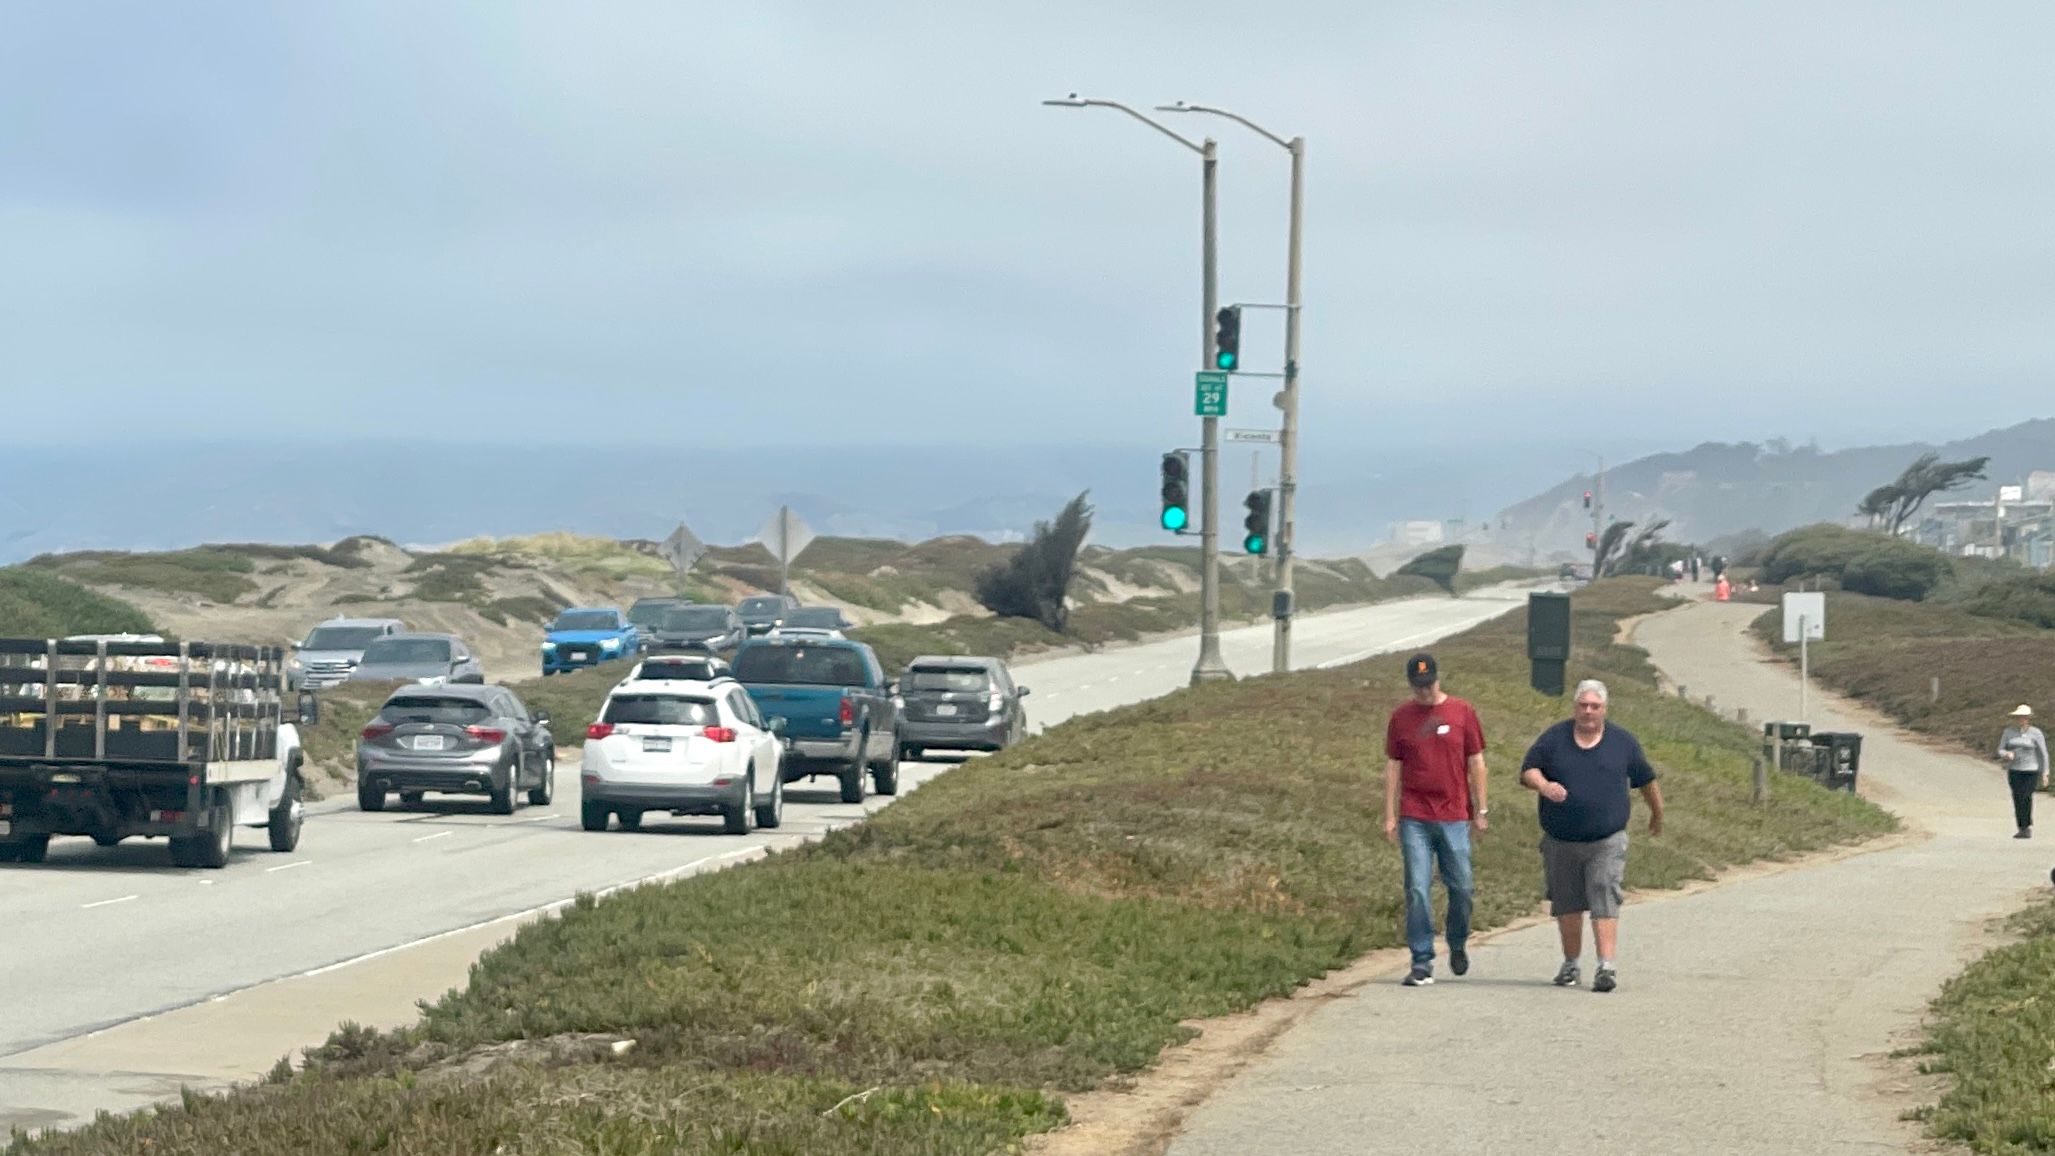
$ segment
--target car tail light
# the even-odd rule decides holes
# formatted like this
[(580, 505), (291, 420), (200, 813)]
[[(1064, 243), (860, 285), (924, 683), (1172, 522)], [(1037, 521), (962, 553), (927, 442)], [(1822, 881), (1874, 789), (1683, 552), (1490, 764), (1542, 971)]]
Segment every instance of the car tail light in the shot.
[(489, 743), (498, 743), (504, 741), (507, 732), (503, 729), (474, 726), (465, 727), (465, 733), (474, 739)]
[(613, 735), (615, 728), (614, 724), (601, 722), (597, 722), (589, 725), (586, 731), (587, 740), (601, 740)]
[(374, 739), (382, 737), (392, 732), (395, 728), (393, 724), (375, 722), (365, 726), (360, 733), (363, 739)]
[(718, 743), (728, 743), (736, 741), (738, 736), (736, 730), (722, 726), (710, 726), (703, 728), (703, 736), (709, 740)]
[(844, 729), (852, 727), (855, 722), (855, 710), (853, 700), (845, 695), (840, 702), (839, 722)]

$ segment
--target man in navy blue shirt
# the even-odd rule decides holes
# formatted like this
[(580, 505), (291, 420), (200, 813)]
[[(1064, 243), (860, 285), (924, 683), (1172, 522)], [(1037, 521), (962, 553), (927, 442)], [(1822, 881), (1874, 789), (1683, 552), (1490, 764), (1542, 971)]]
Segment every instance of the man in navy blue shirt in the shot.
[(1575, 688), (1573, 718), (1550, 727), (1534, 743), (1523, 760), (1520, 782), (1539, 795), (1539, 817), (1544, 833), (1541, 845), (1547, 894), (1558, 926), (1565, 959), (1554, 981), (1559, 987), (1579, 984), (1584, 918), (1589, 915), (1599, 959), (1592, 990), (1605, 993), (1616, 989), (1615, 954), (1631, 805), (1630, 789), (1639, 789), (1650, 812), (1648, 831), (1651, 837), (1661, 835), (1664, 803), (1653, 771), (1635, 735), (1606, 721), (1608, 693), (1604, 683), (1586, 679)]

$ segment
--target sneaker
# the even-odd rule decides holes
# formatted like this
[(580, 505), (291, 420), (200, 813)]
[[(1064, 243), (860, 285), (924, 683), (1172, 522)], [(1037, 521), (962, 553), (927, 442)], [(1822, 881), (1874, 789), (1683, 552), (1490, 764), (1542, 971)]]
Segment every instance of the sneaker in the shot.
[(1612, 967), (1602, 966), (1596, 969), (1592, 991), (1596, 993), (1605, 993), (1615, 991), (1617, 984), (1615, 971)]
[(2016, 833), (2014, 839), (2027, 839), (2031, 838), (2031, 828), (2022, 827)]
[(1402, 982), (1404, 986), (1415, 987), (1432, 985), (1434, 981), (1431, 966), (1427, 964), (1415, 964), (1407, 976)]
[(1469, 968), (1469, 959), (1466, 951), (1462, 948), (1450, 948), (1450, 962), (1452, 973), (1459, 977), (1466, 974)]
[(1575, 961), (1565, 961), (1553, 980), (1555, 986), (1578, 986), (1581, 978), (1579, 966)]

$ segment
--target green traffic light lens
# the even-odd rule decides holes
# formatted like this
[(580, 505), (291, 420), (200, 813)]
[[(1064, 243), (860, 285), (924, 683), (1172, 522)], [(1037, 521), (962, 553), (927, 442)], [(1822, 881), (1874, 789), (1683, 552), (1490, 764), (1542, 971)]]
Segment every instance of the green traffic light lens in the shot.
[(1237, 356), (1234, 352), (1221, 351), (1216, 354), (1216, 367), (1223, 370), (1232, 370), (1236, 367)]
[(1175, 531), (1184, 529), (1188, 522), (1188, 511), (1182, 507), (1172, 506), (1164, 509), (1160, 519), (1162, 527), (1167, 530)]
[(1252, 535), (1245, 538), (1244, 545), (1245, 552), (1254, 555), (1264, 553), (1267, 542), (1262, 536)]

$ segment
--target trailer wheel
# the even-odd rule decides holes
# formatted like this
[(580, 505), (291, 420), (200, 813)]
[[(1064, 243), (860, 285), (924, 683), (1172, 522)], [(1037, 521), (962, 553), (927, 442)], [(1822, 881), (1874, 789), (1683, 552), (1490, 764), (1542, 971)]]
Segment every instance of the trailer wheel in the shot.
[(268, 827), (269, 845), (273, 852), (287, 853), (294, 851), (299, 841), (303, 824), (304, 811), (300, 796), (298, 765), (296, 763), (288, 769), (287, 779), (277, 806), (269, 814)]

